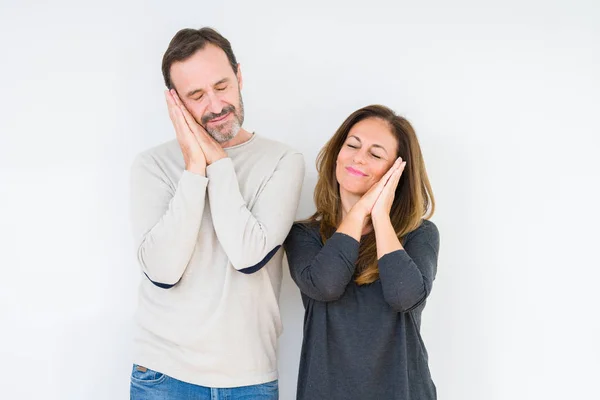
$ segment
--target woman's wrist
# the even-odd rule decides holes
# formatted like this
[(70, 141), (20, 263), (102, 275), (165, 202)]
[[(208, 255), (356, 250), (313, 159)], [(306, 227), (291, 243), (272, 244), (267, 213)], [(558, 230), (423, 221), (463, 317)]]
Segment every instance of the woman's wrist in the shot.
[(359, 220), (362, 222), (367, 219), (369, 215), (369, 211), (360, 205), (360, 203), (357, 203), (349, 210), (348, 215), (349, 216), (355, 220)]
[(391, 219), (389, 214), (383, 213), (372, 213), (371, 216), (373, 227), (380, 226), (387, 223), (391, 225)]

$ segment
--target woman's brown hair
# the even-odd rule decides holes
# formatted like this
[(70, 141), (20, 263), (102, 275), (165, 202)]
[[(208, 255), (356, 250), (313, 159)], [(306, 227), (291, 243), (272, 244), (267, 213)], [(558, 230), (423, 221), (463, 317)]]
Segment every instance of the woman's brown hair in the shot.
[[(342, 220), (342, 213), (339, 186), (336, 177), (336, 160), (351, 128), (358, 122), (368, 118), (376, 118), (387, 122), (398, 143), (397, 157), (402, 157), (406, 164), (397, 188), (390, 213), (391, 222), (402, 243), (406, 235), (419, 227), (423, 219), (429, 219), (434, 213), (435, 203), (417, 136), (411, 124), (404, 118), (397, 115), (390, 108), (380, 105), (370, 105), (354, 112), (345, 120), (332, 137), (320, 151), (316, 161), (318, 174), (318, 179), (314, 194), (316, 213), (308, 220), (320, 222), (320, 231), (323, 242), (333, 235)], [(355, 276), (355, 282), (360, 285), (372, 283), (379, 278), (375, 233), (372, 231), (362, 237)]]

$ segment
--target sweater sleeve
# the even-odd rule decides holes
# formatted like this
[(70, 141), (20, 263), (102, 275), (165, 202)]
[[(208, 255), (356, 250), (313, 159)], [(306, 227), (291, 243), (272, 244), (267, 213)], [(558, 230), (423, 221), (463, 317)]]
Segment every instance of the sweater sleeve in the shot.
[(304, 176), (304, 159), (300, 153), (290, 153), (281, 159), (268, 181), (261, 190), (250, 209), (246, 203), (240, 191), (233, 163), (230, 158), (224, 158), (208, 166), (207, 175), (209, 179), (208, 194), (214, 228), (219, 242), (236, 270), (246, 273), (254, 273), (262, 268), (280, 248), (293, 223), (297, 209)]
[(424, 221), (423, 225), (415, 231), (413, 235), (409, 237), (405, 245), (405, 250), (398, 250), (384, 255), (377, 261), (385, 300), (395, 311), (404, 312), (410, 311), (422, 304), (430, 293), (437, 269), (437, 263), (439, 247), (439, 233), (437, 228), (431, 221)]
[(196, 244), (205, 204), (207, 178), (188, 171), (184, 171), (175, 189), (160, 167), (153, 158), (147, 155), (139, 155), (134, 162), (131, 173), (131, 219), (138, 261), (145, 275), (156, 285), (162, 288), (172, 288), (181, 278), (190, 260)]
[(358, 258), (359, 242), (347, 235), (340, 233), (334, 233), (330, 239), (323, 245), (317, 232), (302, 224), (294, 224), (285, 243), (285, 247), (291, 276), (303, 294), (315, 300), (325, 302), (337, 300), (342, 296), (351, 280), (355, 271), (356, 262)]

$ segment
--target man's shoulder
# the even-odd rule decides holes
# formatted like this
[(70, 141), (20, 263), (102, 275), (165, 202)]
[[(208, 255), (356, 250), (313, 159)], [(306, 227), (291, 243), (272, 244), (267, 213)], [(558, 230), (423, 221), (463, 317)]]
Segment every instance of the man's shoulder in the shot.
[(149, 172), (176, 177), (180, 175), (185, 166), (182, 153), (178, 143), (176, 139), (174, 139), (149, 148), (137, 154), (134, 159), (131, 167), (133, 171), (148, 173)]
[(295, 154), (302, 155), (299, 151), (293, 148), (289, 145), (279, 141), (259, 135), (254, 134), (257, 136), (254, 139), (255, 147), (266, 153), (274, 154), (272, 153), (288, 155), (289, 154)]
[(152, 159), (156, 160), (173, 159), (180, 159), (182, 156), (179, 144), (176, 139), (173, 139), (147, 149), (139, 153), (136, 158), (141, 159)]
[(145, 166), (147, 167), (159, 165), (166, 166), (172, 166), (176, 168), (183, 168), (183, 155), (176, 138), (149, 148), (137, 154), (132, 165)]

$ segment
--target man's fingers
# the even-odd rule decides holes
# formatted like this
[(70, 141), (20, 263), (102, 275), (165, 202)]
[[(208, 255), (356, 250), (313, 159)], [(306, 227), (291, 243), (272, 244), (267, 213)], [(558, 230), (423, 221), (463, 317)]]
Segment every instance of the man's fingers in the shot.
[(177, 92), (173, 89), (171, 89), (170, 93), (177, 108), (180, 110), (183, 117), (185, 121), (188, 125), (191, 131), (194, 131), (194, 125), (196, 125), (195, 121), (191, 115), (178, 96)]
[(175, 103), (181, 112), (186, 123), (197, 140), (201, 143), (206, 143), (206, 140), (208, 140), (208, 134), (205, 130), (195, 119), (187, 109), (178, 96), (178, 95), (174, 89), (172, 88), (171, 93)]
[(173, 113), (174, 105), (175, 105), (173, 101), (172, 97), (169, 91), (167, 91), (169, 90), (165, 91), (165, 99), (168, 109), (169, 115), (172, 121), (173, 123), (174, 121), (174, 111)]
[(180, 106), (181, 102), (175, 89), (172, 89), (169, 91), (174, 101), (177, 106)]
[(190, 137), (188, 137), (191, 132), (186, 122), (183, 114), (180, 108), (177, 106), (176, 101), (172, 94), (172, 91), (166, 91), (165, 95), (167, 102), (169, 114), (170, 117), (175, 129), (177, 138), (182, 145), (189, 146)]
[(176, 106), (173, 110), (173, 117), (174, 121), (173, 121), (178, 138), (183, 141), (187, 144), (189, 137), (189, 129), (186, 123), (180, 110)]
[(191, 130), (194, 131), (193, 127), (197, 126), (198, 124), (197, 123), (189, 111), (185, 106), (178, 96), (177, 92), (173, 89), (172, 88), (171, 93), (173, 98), (177, 106), (181, 111), (184, 117), (184, 118), (190, 127)]
[[(173, 98), (168, 90), (166, 91), (165, 92), (165, 99), (167, 104), (169, 115), (170, 118), (174, 126), (177, 128), (178, 123), (177, 122), (177, 108)], [(178, 131), (178, 129), (175, 130)], [(179, 132), (176, 133), (179, 134)]]
[(180, 136), (185, 133), (185, 130), (181, 128), (188, 128), (181, 123), (185, 121), (181, 112), (181, 111), (177, 105), (175, 100), (172, 95), (171, 91), (166, 91), (165, 94), (170, 118), (173, 124), (176, 129), (177, 136)]
[(175, 89), (171, 89), (171, 91), (170, 91), (176, 105), (181, 108), (186, 110), (187, 112), (187, 109), (185, 109), (185, 105), (184, 105), (182, 100), (179, 98), (178, 94)]
[(170, 106), (173, 101), (172, 96), (169, 90), (165, 90), (164, 95), (165, 93), (165, 99), (167, 103), (168, 106)]

